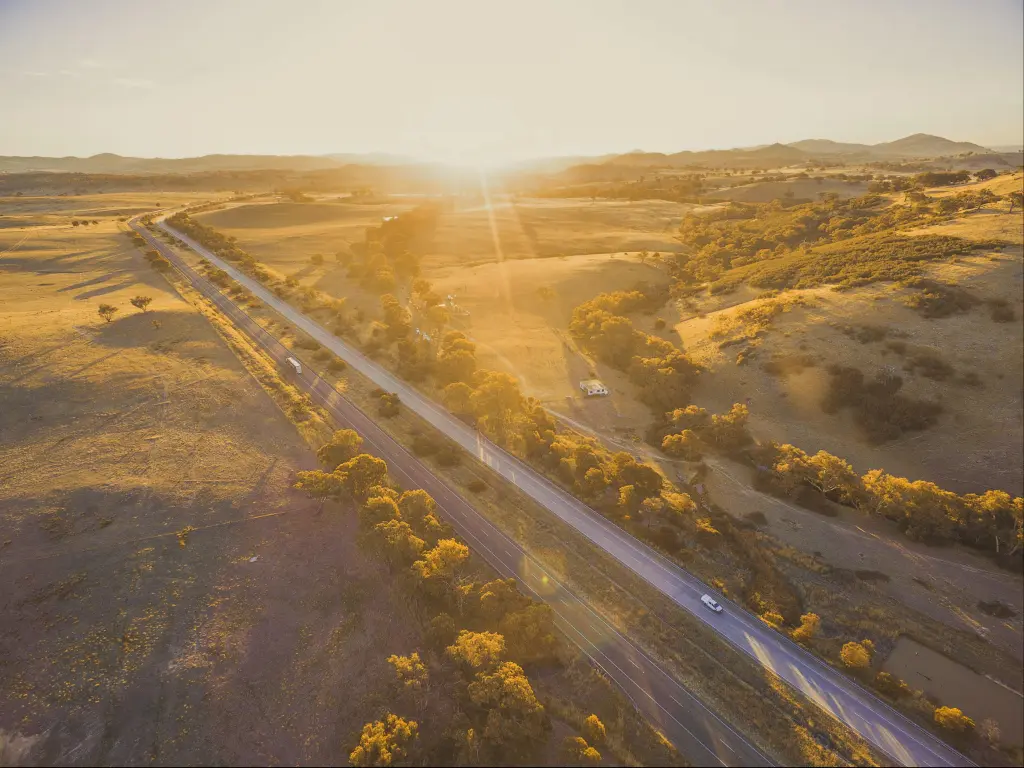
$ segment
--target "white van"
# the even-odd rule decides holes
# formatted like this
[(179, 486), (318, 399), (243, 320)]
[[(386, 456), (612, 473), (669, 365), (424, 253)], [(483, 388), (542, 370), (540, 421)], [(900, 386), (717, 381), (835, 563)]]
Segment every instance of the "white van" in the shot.
[(708, 594), (704, 594), (701, 598), (701, 602), (709, 609), (717, 613), (721, 613), (723, 611), (723, 607), (719, 604)]
[(292, 357), (288, 357), (286, 361), (291, 367), (294, 371), (296, 375), (302, 375), (302, 368), (300, 362), (296, 358)]

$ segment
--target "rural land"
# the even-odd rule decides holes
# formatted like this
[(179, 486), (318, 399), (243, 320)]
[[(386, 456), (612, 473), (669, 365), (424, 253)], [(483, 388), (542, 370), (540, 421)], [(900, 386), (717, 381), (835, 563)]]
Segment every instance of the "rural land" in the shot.
[(814, 140), (744, 149), (568, 158), (481, 175), (420, 163), (320, 156), (213, 156), (182, 159), (0, 157), (0, 764), (707, 765), (1021, 765), (1024, 761), (1024, 401), (1024, 174), (1021, 153), (920, 134), (874, 146)]

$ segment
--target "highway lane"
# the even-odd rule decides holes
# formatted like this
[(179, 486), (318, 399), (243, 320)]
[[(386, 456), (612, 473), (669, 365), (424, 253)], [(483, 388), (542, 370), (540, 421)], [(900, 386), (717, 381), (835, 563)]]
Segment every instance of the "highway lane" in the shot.
[[(160, 221), (158, 225), (228, 274), (289, 321), (382, 388), (398, 394), (405, 405), (575, 529), (766, 668), (770, 670), (900, 764), (935, 766), (972, 765), (968, 760), (931, 733), (907, 719), (864, 688), (770, 628), (740, 606), (725, 599), (695, 577), (610, 522), (520, 460), (495, 445), (426, 396), (362, 354), (260, 284), (195, 241)], [(725, 607), (724, 614), (710, 614), (698, 600), (703, 593), (712, 593)]]
[[(485, 559), (503, 577), (515, 577), (530, 594), (552, 606), (558, 627), (626, 694), (637, 708), (695, 765), (734, 766), (771, 766), (769, 759), (666, 672), (662, 666), (646, 654), (572, 592), (519, 545), (480, 514), (467, 501), (382, 430), (371, 418), (304, 364), (302, 374), (294, 379), (331, 413), (337, 424), (353, 428), (364, 438), (364, 448), (388, 462), (390, 474), (406, 488), (423, 488), (435, 499), (442, 517), (460, 534), (474, 552)], [(294, 355), (206, 278), (190, 268), (174, 252), (133, 221), (133, 227), (229, 318), (234, 325), (261, 346), (282, 367), (286, 357)]]

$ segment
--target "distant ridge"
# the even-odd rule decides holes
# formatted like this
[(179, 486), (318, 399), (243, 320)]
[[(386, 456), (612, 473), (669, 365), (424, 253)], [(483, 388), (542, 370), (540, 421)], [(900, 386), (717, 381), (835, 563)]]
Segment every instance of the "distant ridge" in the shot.
[[(974, 161), (1006, 166), (1019, 165), (1018, 147), (991, 149), (969, 142), (958, 142), (934, 135), (919, 133), (892, 141), (873, 145), (839, 142), (827, 139), (807, 139), (786, 144), (777, 143), (752, 147), (671, 153), (635, 151), (589, 158), (540, 158), (515, 164), (521, 168), (554, 170), (580, 163), (606, 168), (610, 166), (680, 168), (687, 167), (776, 168), (832, 159), (857, 162), (915, 160), (951, 157), (974, 153)], [(331, 170), (350, 165), (386, 167), (425, 165), (411, 158), (387, 153), (308, 155), (249, 155), (215, 154), (189, 158), (142, 158), (103, 153), (88, 157), (40, 157), (0, 156), (0, 173), (49, 172), (142, 175), (258, 171), (286, 171), (305, 172)]]
[(71, 157), (34, 157), (0, 156), (0, 172), (37, 172), (41, 171), (83, 173), (130, 174), (182, 174), (224, 171), (283, 170), (296, 171), (310, 171), (334, 169), (350, 164), (383, 165), (411, 164), (410, 159), (377, 153), (368, 155), (346, 154), (320, 156), (304, 155), (245, 155), (215, 154), (189, 158), (148, 158), (128, 157), (110, 153), (102, 153), (87, 158)]
[(996, 165), (1010, 164), (993, 150), (971, 142), (956, 142), (942, 137), (919, 133), (893, 141), (873, 145), (839, 142), (827, 139), (807, 139), (787, 144), (778, 143), (756, 147), (666, 154), (636, 151), (614, 157), (606, 162), (610, 164), (655, 167), (753, 167), (768, 168), (833, 159), (864, 162), (873, 161), (918, 160), (959, 156), (968, 153), (989, 156)]

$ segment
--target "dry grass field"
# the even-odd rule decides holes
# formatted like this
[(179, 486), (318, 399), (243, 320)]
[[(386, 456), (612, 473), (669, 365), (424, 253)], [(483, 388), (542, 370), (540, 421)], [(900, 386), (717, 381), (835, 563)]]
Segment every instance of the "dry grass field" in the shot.
[(868, 186), (866, 182), (854, 182), (837, 179), (795, 179), (784, 181), (773, 181), (755, 182), (713, 192), (707, 196), (716, 199), (747, 203), (761, 203), (779, 199), (793, 198), (799, 200), (818, 200), (821, 195), (832, 194), (844, 199), (865, 194)]
[[(533, 396), (545, 401), (559, 401), (578, 392), (578, 380), (586, 376), (590, 365), (566, 344), (565, 330), (574, 307), (600, 292), (630, 287), (642, 281), (661, 286), (669, 281), (664, 271), (635, 257), (638, 250), (669, 250), (676, 245), (671, 236), (688, 206), (661, 201), (623, 202), (568, 200), (502, 201), (488, 208), (477, 202), (443, 212), (433, 239), (425, 245), (422, 272), (441, 295), (453, 294), (470, 315), (453, 319), (453, 326), (465, 331), (478, 346), (481, 365), (515, 374)], [(406, 209), (410, 204), (358, 205), (342, 201), (252, 204), (196, 215), (196, 219), (238, 240), (243, 248), (272, 269), (348, 302), (348, 306), (374, 315), (379, 312), (378, 296), (361, 288), (332, 257), (338, 249), (362, 239), (364, 229)], [(317, 268), (308, 261), (314, 253), (324, 254), (327, 263)], [(629, 419), (642, 417), (644, 408), (630, 408)]]
[[(388, 692), (386, 656), (418, 642), (418, 622), (401, 601), (392, 601), (383, 566), (364, 557), (355, 545), (353, 520), (314, 516), (315, 505), (290, 488), (294, 471), (314, 464), (310, 449), (203, 316), (174, 293), (111, 223), (83, 231), (47, 229), (14, 248), (24, 234), (14, 229), (0, 233), (0, 273), (5, 301), (0, 316), (0, 434), (0, 514), (5, 535), (0, 562), (4, 627), (0, 640), (0, 732), (33, 764), (342, 762), (373, 701)], [(108, 325), (95, 312), (100, 301), (120, 309)], [(154, 297), (146, 314), (127, 303), (137, 293)]]

